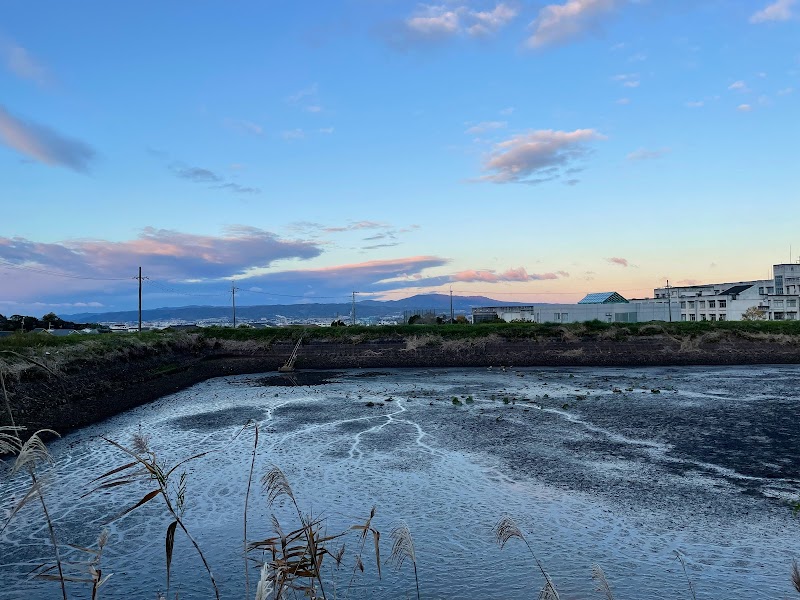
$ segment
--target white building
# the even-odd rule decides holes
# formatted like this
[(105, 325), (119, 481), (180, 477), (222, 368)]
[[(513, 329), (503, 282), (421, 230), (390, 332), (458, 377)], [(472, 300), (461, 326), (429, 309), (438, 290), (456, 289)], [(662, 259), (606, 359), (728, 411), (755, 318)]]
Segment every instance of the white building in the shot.
[(747, 309), (755, 308), (763, 313), (765, 320), (797, 320), (800, 303), (800, 264), (789, 263), (773, 265), (773, 279), (756, 280), (664, 288), (656, 288), (653, 293), (657, 299), (677, 301), (680, 307), (680, 321), (704, 321), (740, 320)]
[(628, 300), (615, 292), (602, 292), (588, 295), (577, 304), (539, 304), (478, 307), (472, 309), (473, 324), (500, 319), (507, 322), (520, 321), (543, 323), (571, 323), (592, 321), (631, 323), (638, 322), (679, 320), (680, 308), (677, 301), (669, 302), (665, 299)]

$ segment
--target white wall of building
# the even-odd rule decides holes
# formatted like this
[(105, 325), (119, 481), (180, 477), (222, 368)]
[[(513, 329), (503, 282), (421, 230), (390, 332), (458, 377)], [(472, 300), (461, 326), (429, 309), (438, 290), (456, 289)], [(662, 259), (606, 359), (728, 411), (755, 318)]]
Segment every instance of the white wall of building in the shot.
[(479, 322), (493, 316), (508, 322), (517, 321), (527, 321), (541, 323), (572, 323), (599, 320), (603, 322), (630, 322), (669, 321), (671, 308), (673, 320), (680, 320), (680, 308), (678, 302), (673, 302), (671, 307), (665, 301), (649, 300), (637, 300), (627, 303), (587, 304), (545, 304), (489, 307), (473, 308), (473, 322)]

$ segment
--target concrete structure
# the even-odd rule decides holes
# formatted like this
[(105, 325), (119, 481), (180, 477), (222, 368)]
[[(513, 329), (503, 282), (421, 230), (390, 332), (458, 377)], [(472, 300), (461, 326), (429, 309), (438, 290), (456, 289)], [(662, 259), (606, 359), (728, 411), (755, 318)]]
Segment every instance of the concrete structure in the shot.
[(741, 320), (745, 312), (751, 309), (759, 310), (767, 320), (797, 320), (800, 307), (800, 264), (787, 263), (773, 265), (773, 279), (754, 280), (711, 284), (658, 288), (654, 290), (655, 299), (678, 301), (680, 306), (680, 321), (703, 321)]
[(608, 322), (628, 323), (654, 321), (670, 321), (670, 310), (674, 321), (679, 319), (680, 310), (678, 302), (671, 303), (664, 299), (628, 300), (615, 292), (606, 292), (588, 295), (577, 304), (539, 304), (478, 307), (472, 309), (473, 324), (500, 319), (507, 322), (520, 321), (542, 323), (572, 323), (596, 320)]

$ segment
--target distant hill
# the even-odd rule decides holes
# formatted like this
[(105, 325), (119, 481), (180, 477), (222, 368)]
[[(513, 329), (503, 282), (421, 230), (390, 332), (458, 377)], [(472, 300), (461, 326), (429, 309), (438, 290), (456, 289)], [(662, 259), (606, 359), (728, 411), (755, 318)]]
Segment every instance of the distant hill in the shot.
[[(237, 317), (244, 320), (271, 319), (281, 316), (290, 319), (333, 319), (338, 315), (345, 319), (350, 315), (351, 303), (308, 303), (301, 304), (238, 306), (236, 310)], [(422, 309), (448, 313), (450, 309), (450, 296), (446, 294), (422, 294), (403, 299), (386, 301), (368, 300), (356, 301), (356, 314), (358, 318), (371, 317), (382, 317), (401, 314), (406, 310)], [(208, 319), (223, 319), (231, 316), (231, 306), (183, 306), (143, 310), (142, 316), (145, 321), (181, 320), (191, 322)], [(91, 322), (129, 322), (138, 320), (138, 312), (134, 310), (101, 313), (81, 313), (62, 316), (72, 321)], [(472, 307), (481, 306), (515, 304), (480, 296), (453, 296), (454, 311), (458, 313), (469, 312)]]

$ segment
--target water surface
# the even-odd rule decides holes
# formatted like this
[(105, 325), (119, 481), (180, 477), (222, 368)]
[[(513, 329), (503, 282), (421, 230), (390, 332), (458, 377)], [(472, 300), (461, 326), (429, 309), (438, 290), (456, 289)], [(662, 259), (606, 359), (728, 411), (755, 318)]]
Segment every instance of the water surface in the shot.
[[(255, 472), (262, 474), (274, 463), (286, 472), (302, 510), (326, 518), (329, 532), (341, 530), (364, 519), (375, 504), (384, 560), (389, 555), (391, 526), (404, 519), (414, 535), (423, 598), (534, 598), (542, 584), (531, 559), (515, 541), (501, 551), (492, 540), (492, 527), (504, 513), (516, 518), (564, 600), (598, 597), (589, 574), (593, 564), (601, 564), (618, 598), (690, 598), (687, 581), (675, 552), (682, 553), (698, 599), (793, 598), (789, 577), (792, 558), (800, 556), (798, 525), (788, 506), (799, 488), (798, 366), (736, 368), (355, 370), (289, 377), (270, 374), (214, 379), (69, 435), (51, 445), (56, 466), (44, 470), (47, 500), (62, 542), (91, 545), (105, 520), (139, 500), (151, 487), (129, 486), (84, 496), (96, 476), (127, 461), (122, 453), (99, 438), (104, 434), (127, 445), (137, 431), (146, 434), (160, 457), (171, 463), (206, 449), (216, 451), (188, 465), (186, 523), (206, 552), (225, 599), (243, 596), (242, 510), (253, 441), (252, 430), (237, 435), (248, 418), (262, 424)], [(105, 598), (152, 598), (165, 588), (164, 533), (170, 521), (156, 500), (108, 526), (110, 537), (101, 567), (113, 575), (102, 591)], [(0, 538), (0, 588), (4, 599), (57, 597), (57, 583), (33, 581), (24, 574), (50, 558), (40, 508), (33, 504), (23, 509)], [(385, 565), (379, 582), (369, 545), (363, 556), (366, 570), (349, 592), (349, 597), (407, 598), (414, 595), (414, 579), (407, 565), (399, 572)], [(213, 598), (200, 561), (181, 533), (176, 536), (172, 581), (181, 598)], [(254, 484), (249, 523), (250, 539), (272, 535), (266, 498)], [(345, 597), (358, 539), (352, 534), (346, 541), (345, 565), (334, 576), (337, 597)], [(3, 511), (25, 492), (26, 478), (3, 476), (0, 485)], [(293, 523), (285, 505), (275, 511), (287, 528)], [(71, 598), (89, 598), (85, 588), (71, 587)], [(64, 547), (68, 559), (80, 558), (80, 553)]]

